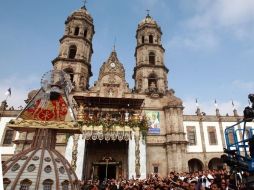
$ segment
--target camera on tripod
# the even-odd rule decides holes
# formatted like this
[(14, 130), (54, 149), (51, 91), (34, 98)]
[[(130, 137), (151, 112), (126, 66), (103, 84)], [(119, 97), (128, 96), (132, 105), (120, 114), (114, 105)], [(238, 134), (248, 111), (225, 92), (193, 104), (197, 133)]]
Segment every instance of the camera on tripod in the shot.
[(249, 99), (252, 104), (250, 108), (250, 106), (245, 107), (244, 112), (244, 119), (250, 121), (254, 119), (254, 94), (249, 94), (248, 99), (249, 97)]

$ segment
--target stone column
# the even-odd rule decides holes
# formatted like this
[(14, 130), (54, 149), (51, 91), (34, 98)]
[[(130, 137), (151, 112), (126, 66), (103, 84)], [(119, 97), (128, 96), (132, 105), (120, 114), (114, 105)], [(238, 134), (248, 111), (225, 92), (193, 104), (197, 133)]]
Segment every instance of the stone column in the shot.
[(218, 119), (219, 122), (220, 134), (221, 139), (223, 148), (225, 148), (226, 147), (224, 135), (224, 129), (223, 131), (222, 121), (219, 111), (219, 109), (216, 109), (216, 115)]
[(132, 134), (132, 138), (129, 139), (128, 155), (128, 178), (131, 179), (133, 175), (134, 177), (135, 175), (135, 144), (134, 135), (132, 132), (131, 136)]
[(187, 166), (185, 158), (186, 157), (187, 145), (187, 141), (185, 138), (185, 136), (183, 124), (183, 115), (182, 113), (183, 107), (179, 105), (180, 106), (170, 106), (165, 108), (167, 126), (166, 142), (167, 148), (168, 169), (168, 173), (174, 170), (180, 172), (185, 171), (187, 170)]
[(82, 179), (84, 166), (84, 159), (86, 159), (85, 156), (85, 150), (86, 152), (85, 147), (85, 139), (82, 138), (82, 135), (79, 135), (77, 150), (78, 150), (77, 155), (77, 166), (78, 166), (75, 171), (78, 178), (80, 180)]
[(71, 166), (74, 171), (76, 171), (77, 154), (78, 152), (77, 147), (78, 149), (78, 144), (79, 134), (75, 134), (73, 138), (74, 139), (73, 141), (72, 156)]
[(141, 179), (145, 179), (146, 177), (146, 144), (144, 139), (142, 138), (146, 138), (141, 135), (140, 142), (139, 140), (140, 150), (140, 171), (141, 175), (140, 177)]
[(137, 126), (134, 130), (135, 134), (134, 133), (135, 147), (135, 170), (136, 178), (140, 178), (141, 175), (140, 170), (140, 148), (139, 144), (140, 136), (140, 132), (138, 127)]
[(72, 155), (73, 141), (73, 136), (70, 136), (68, 139), (67, 145), (65, 151), (65, 155), (66, 161), (67, 159), (70, 164), (72, 159)]
[(203, 119), (204, 119), (202, 115), (201, 114), (197, 115), (199, 116), (199, 121), (200, 133), (201, 137), (202, 147), (204, 158), (204, 168), (202, 169), (206, 169), (208, 168), (207, 157), (206, 147), (204, 133)]

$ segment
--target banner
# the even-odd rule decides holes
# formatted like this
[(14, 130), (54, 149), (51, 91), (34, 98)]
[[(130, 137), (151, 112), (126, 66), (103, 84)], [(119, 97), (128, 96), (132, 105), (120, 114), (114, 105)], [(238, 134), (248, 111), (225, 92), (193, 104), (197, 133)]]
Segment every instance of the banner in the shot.
[(158, 111), (145, 111), (146, 116), (148, 123), (148, 133), (151, 134), (160, 134), (160, 116)]

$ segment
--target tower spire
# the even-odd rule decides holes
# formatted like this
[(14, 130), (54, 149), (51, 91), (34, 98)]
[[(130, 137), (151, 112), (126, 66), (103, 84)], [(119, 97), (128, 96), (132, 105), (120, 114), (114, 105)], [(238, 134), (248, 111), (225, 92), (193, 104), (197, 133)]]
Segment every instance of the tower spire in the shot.
[(84, 9), (86, 9), (87, 0), (83, 0), (84, 5), (81, 7)]
[(116, 50), (116, 36), (114, 39), (113, 50), (114, 53)]

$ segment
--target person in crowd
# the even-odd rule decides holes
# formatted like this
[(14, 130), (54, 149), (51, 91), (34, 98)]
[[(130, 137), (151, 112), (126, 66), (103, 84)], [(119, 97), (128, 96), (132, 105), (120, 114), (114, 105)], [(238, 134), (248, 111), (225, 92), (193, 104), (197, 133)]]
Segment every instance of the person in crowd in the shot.
[(147, 178), (143, 179), (135, 179), (134, 177), (130, 179), (125, 179), (121, 178), (117, 179), (107, 179), (100, 181), (95, 178), (92, 180), (82, 181), (80, 182), (81, 190), (241, 190), (250, 189), (246, 185), (237, 183), (238, 177), (236, 180), (227, 170), (206, 170), (204, 171), (198, 171), (187, 173), (188, 172), (178, 173), (173, 171), (166, 177), (162, 177), (158, 174), (151, 174), (147, 175)]

